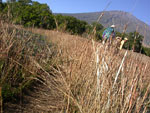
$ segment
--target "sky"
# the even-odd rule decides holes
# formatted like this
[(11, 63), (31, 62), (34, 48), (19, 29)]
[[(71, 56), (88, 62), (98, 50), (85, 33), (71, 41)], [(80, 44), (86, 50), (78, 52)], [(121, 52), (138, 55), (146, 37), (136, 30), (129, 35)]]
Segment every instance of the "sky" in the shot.
[(120, 10), (122, 11), (129, 12), (135, 16), (139, 19), (150, 25), (150, 0), (37, 0), (38, 2), (43, 3), (47, 3), (50, 7), (53, 13), (75, 13), (92, 12), (103, 11), (106, 7), (108, 3), (110, 3), (109, 7), (105, 10), (107, 11), (114, 10)]
[[(47, 3), (54, 14), (55, 13), (75, 13), (92, 12), (96, 12), (103, 11), (109, 3), (110, 3), (109, 7), (106, 10), (106, 11), (117, 10), (128, 12), (132, 14), (138, 18), (139, 19), (150, 25), (150, 0), (34, 0), (32, 1), (37, 1), (41, 3)], [(2, 0), (4, 1), (6, 0)]]

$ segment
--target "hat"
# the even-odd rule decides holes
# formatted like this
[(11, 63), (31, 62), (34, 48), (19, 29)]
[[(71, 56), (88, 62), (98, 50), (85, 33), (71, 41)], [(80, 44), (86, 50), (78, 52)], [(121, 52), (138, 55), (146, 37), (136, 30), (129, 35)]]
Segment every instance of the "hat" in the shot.
[(116, 27), (114, 26), (116, 25), (111, 25), (112, 28)]
[(128, 40), (128, 38), (123, 39), (126, 40)]

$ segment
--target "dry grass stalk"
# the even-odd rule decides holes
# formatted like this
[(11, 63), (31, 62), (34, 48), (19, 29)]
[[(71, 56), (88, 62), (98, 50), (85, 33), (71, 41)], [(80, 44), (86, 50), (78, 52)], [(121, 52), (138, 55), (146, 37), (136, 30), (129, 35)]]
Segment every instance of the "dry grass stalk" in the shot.
[[(94, 44), (86, 39), (81, 38), (77, 36), (73, 36), (66, 34), (58, 32), (39, 29), (32, 29), (33, 32), (44, 34), (48, 37), (47, 40), (51, 40), (53, 43), (57, 44), (59, 54), (58, 55), (60, 64), (56, 65), (59, 67), (59, 71), (57, 72), (59, 76), (54, 80), (61, 84), (61, 85), (56, 86), (59, 91), (63, 93), (64, 97), (64, 101), (63, 102), (61, 111), (74, 112), (81, 112), (85, 113), (98, 112), (129, 112), (133, 111), (136, 112), (140, 110), (144, 111), (148, 111), (148, 105), (143, 110), (143, 105), (145, 105), (145, 101), (143, 101), (144, 98), (149, 100), (149, 95), (147, 98), (143, 95), (147, 95), (150, 93), (147, 86), (148, 86), (150, 78), (149, 77), (150, 70), (147, 70), (150, 66), (147, 62), (149, 62), (149, 58), (132, 52), (128, 51), (128, 54), (123, 50), (116, 54), (115, 49), (116, 48), (103, 46), (99, 43), (94, 42)], [(97, 88), (100, 87), (99, 98), (97, 95)], [(109, 109), (105, 109), (107, 105), (109, 99)], [(137, 105), (142, 105), (142, 108), (141, 108)], [(97, 79), (98, 75), (101, 77)], [(96, 102), (99, 100), (99, 103)], [(146, 92), (144, 91), (146, 88)]]

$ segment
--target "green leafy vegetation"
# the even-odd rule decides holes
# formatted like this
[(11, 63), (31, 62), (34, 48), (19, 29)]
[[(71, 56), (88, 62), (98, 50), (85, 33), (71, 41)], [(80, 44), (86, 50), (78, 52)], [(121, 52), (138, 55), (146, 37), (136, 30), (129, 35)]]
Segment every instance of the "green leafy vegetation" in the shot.
[(67, 31), (71, 33), (72, 34), (79, 34), (79, 35), (83, 34), (86, 30), (86, 26), (88, 25), (85, 21), (81, 21), (73, 17), (68, 16), (56, 15), (55, 18), (56, 23), (57, 27), (57, 30)]
[[(102, 36), (104, 29), (103, 25), (101, 25), (101, 24), (97, 22), (93, 22), (90, 29), (91, 31), (90, 32), (91, 34), (92, 30), (95, 34), (95, 40), (97, 41), (102, 40)], [(93, 31), (93, 30), (94, 30), (95, 31)]]
[(7, 4), (5, 8), (3, 10), (4, 13), (10, 12), (10, 16), (9, 14), (8, 17), (13, 23), (17, 24), (21, 24), (28, 27), (34, 26), (35, 27), (39, 27), (47, 29), (51, 29), (55, 28), (54, 15), (52, 15), (52, 13), (47, 5), (48, 4), (41, 4), (37, 2), (33, 2), (17, 1), (19, 2), (7, 3)]
[(141, 53), (146, 55), (150, 57), (150, 48), (146, 47), (142, 47), (142, 49)]
[(129, 33), (127, 37), (128, 37), (128, 40), (126, 44), (125, 42), (124, 48), (127, 49), (132, 50), (136, 52), (141, 52), (142, 48), (142, 42), (144, 38), (144, 37), (137, 32), (132, 32), (130, 33)]
[[(100, 41), (98, 40), (102, 40), (102, 34), (105, 28), (100, 24), (96, 22), (91, 23), (93, 24), (88, 24), (87, 22), (79, 20), (74, 17), (68, 16), (63, 16), (59, 14), (58, 15), (54, 15), (47, 4), (41, 4), (37, 2), (30, 0), (18, 0), (17, 2), (14, 0), (12, 1), (8, 1), (10, 2), (0, 4), (0, 12), (3, 18), (16, 24), (24, 25), (26, 27), (34, 27), (48, 29), (57, 29), (58, 31), (69, 32), (70, 34), (81, 35), (85, 34), (83, 35), (86, 37), (89, 35), (95, 35), (95, 40)], [(126, 36), (128, 39), (127, 43), (125, 44), (123, 48), (126, 49), (132, 50), (136, 52), (139, 52), (148, 56), (149, 56), (148, 48), (142, 47), (142, 44), (144, 37), (137, 32), (132, 32), (128, 34), (117, 32), (116, 31), (116, 36), (119, 36), (123, 38), (123, 40)], [(93, 31), (94, 28), (94, 33)]]

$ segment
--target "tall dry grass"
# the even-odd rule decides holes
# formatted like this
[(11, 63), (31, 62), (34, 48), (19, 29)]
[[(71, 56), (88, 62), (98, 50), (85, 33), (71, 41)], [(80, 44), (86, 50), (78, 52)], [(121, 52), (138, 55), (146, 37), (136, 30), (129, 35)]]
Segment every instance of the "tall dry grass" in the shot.
[[(15, 83), (15, 86), (23, 87), (30, 80), (35, 79), (40, 82), (38, 86), (33, 86), (37, 88), (36, 92), (30, 92), (32, 96), (28, 98), (30, 102), (26, 105), (23, 100), (21, 104), (25, 104), (21, 110), (21, 111), (26, 112), (49, 112), (56, 113), (54, 112), (63, 113), (63, 112), (72, 113), (78, 112), (85, 113), (89, 113), (98, 112), (105, 113), (109, 112), (116, 113), (129, 113), (133, 112), (142, 113), (148, 113), (150, 108), (150, 86), (149, 82), (150, 78), (150, 62), (150, 58), (139, 54), (128, 51), (123, 50), (119, 51), (114, 47), (106, 43), (105, 45), (83, 38), (77, 36), (69, 35), (64, 33), (46, 30), (38, 29), (28, 29), (32, 34), (32, 32), (41, 34), (46, 36), (44, 39), (48, 42), (44, 43), (42, 38), (37, 43), (36, 36), (29, 33), (31, 35), (26, 35), (27, 32), (22, 32), (21, 35), (15, 35), (18, 33), (16, 29), (10, 30), (10, 28), (6, 25), (1, 24), (2, 28), (0, 38), (0, 60), (3, 62), (1, 67), (1, 81), (8, 81), (11, 83)], [(17, 80), (19, 79), (7, 79), (12, 78), (19, 77), (19, 75), (24, 76), (21, 86)], [(21, 41), (19, 37), (25, 37)], [(17, 40), (13, 40), (17, 37), (15, 36), (19, 36)], [(17, 70), (21, 70), (21, 72), (19, 74)], [(51, 42), (54, 46), (49, 45)], [(43, 44), (39, 44), (40, 41)], [(2, 86), (4, 82), (1, 82)]]
[[(47, 43), (45, 40), (46, 37), (24, 30), (24, 29), (14, 25), (8, 24), (1, 22), (0, 25), (0, 88), (2, 88), (1, 95), (2, 93), (2, 98), (1, 98), (3, 102), (1, 104), (2, 111), (7, 112), (29, 112), (33, 109), (31, 108), (34, 104), (35, 103), (34, 98), (38, 93), (34, 91), (37, 88), (33, 88), (37, 86), (40, 88), (44, 86), (40, 83), (46, 84), (47, 79), (51, 84), (48, 85), (50, 85), (55, 84), (51, 82), (55, 76), (53, 73), (53, 69), (56, 65), (57, 59), (55, 61), (55, 57), (57, 52), (54, 47), (56, 46), (51, 43)], [(24, 98), (28, 95), (31, 95), (27, 97), (29, 98)], [(52, 99), (52, 101), (54, 97), (59, 97), (55, 95)], [(29, 105), (27, 107), (23, 107), (27, 105), (25, 104)], [(31, 104), (30, 101), (34, 101)], [(51, 95), (54, 93), (50, 93)], [(44, 106), (42, 109), (43, 110)]]
[(57, 45), (58, 49), (59, 63), (60, 64), (56, 66), (57, 68), (56, 72), (59, 76), (54, 80), (60, 84), (56, 86), (56, 89), (63, 94), (64, 100), (61, 108), (61, 112), (74, 113), (78, 112), (85, 113), (110, 113), (108, 112), (117, 113), (129, 113), (133, 112), (142, 113), (146, 113), (150, 112), (150, 86), (149, 82), (150, 78), (150, 58), (145, 56), (128, 51), (122, 50), (118, 52), (114, 47), (107, 44), (103, 45), (99, 43), (82, 38), (77, 36), (73, 36), (66, 34), (58, 32), (39, 29), (32, 29), (32, 31), (37, 33), (44, 34), (48, 37), (47, 41), (51, 41)]

